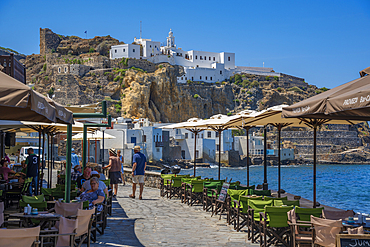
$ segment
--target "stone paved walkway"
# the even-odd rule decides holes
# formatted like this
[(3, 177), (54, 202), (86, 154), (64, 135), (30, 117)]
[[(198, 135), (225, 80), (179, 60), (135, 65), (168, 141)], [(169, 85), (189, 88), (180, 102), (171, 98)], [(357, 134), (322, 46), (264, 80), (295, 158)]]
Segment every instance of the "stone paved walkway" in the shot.
[(250, 244), (246, 239), (246, 232), (235, 232), (232, 227), (227, 225), (225, 219), (218, 220), (218, 217), (211, 217), (210, 214), (203, 211), (201, 206), (196, 206), (190, 207), (181, 203), (180, 200), (174, 199), (168, 200), (159, 196), (159, 189), (145, 187), (144, 191), (143, 200), (133, 199), (128, 197), (132, 190), (131, 185), (126, 183), (126, 186), (120, 185), (117, 199), (113, 203), (113, 216), (108, 218), (108, 225), (104, 235), (98, 235), (98, 241), (90, 246), (259, 246)]

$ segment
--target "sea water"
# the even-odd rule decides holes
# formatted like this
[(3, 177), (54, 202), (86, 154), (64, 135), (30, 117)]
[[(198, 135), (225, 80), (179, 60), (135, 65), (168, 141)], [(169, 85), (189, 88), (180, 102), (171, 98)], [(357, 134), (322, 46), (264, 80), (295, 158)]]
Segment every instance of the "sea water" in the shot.
[[(317, 165), (317, 200), (320, 204), (342, 209), (352, 209), (356, 212), (370, 213), (370, 165)], [(300, 165), (298, 166), (281, 166), (281, 188), (287, 192), (311, 200), (313, 199), (313, 165)], [(245, 167), (241, 168), (227, 168), (221, 167), (221, 179), (232, 178), (232, 181), (239, 181), (243, 184), (247, 184), (247, 170)], [(263, 166), (250, 166), (250, 185), (257, 185), (263, 183)], [(267, 167), (267, 178), (269, 189), (277, 190), (278, 182), (278, 167)], [(218, 179), (218, 167), (212, 166), (212, 168), (196, 168), (196, 175), (199, 176)], [(193, 169), (182, 169), (180, 174), (189, 174), (193, 175)]]

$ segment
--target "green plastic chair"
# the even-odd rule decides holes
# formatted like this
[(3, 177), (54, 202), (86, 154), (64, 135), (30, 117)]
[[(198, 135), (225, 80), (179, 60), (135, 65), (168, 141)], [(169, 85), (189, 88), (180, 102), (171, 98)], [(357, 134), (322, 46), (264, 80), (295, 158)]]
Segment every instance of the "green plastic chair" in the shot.
[(26, 207), (28, 203), (32, 208), (36, 208), (40, 211), (46, 210), (47, 208), (47, 202), (46, 202), (43, 194), (36, 196), (27, 196), (23, 195), (21, 200), (19, 202), (19, 206), (22, 208)]
[(219, 187), (217, 186), (222, 186), (223, 181), (204, 181), (203, 185), (207, 190), (207, 196), (211, 197), (212, 195), (212, 189), (216, 189)]
[(108, 180), (100, 180), (105, 183), (104, 184), (109, 188), (110, 186), (110, 179), (106, 179)]
[(231, 201), (231, 207), (232, 207), (236, 206), (234, 204), (234, 200), (239, 200), (240, 196), (243, 195), (248, 195), (248, 189), (244, 190), (240, 190), (228, 189), (228, 191), (227, 192), (230, 197)]
[(202, 203), (203, 201), (203, 185), (204, 181), (202, 180), (198, 180), (192, 179), (187, 190), (188, 204), (189, 205), (191, 206), (196, 202)]
[(290, 200), (274, 200), (274, 206), (281, 206), (285, 205), (288, 206), (292, 206), (296, 207), (297, 205), (299, 208), (300, 204), (300, 201), (298, 200), (288, 201)]
[(319, 218), (322, 216), (323, 210), (324, 209), (323, 207), (319, 208), (302, 208), (297, 206), (295, 209), (295, 212), (300, 221), (305, 221), (310, 222), (311, 220), (311, 215), (312, 215)]
[(289, 241), (287, 241), (290, 237), (290, 227), (288, 223), (288, 219), (287, 212), (293, 209), (293, 206), (282, 207), (266, 206), (264, 214), (261, 212), (262, 219), (261, 224), (263, 229), (260, 233), (260, 246), (270, 246), (272, 245), (277, 246), (278, 244), (282, 244), (282, 246), (290, 246)]
[(273, 197), (269, 197), (265, 196), (264, 199), (265, 201), (269, 200), (273, 201), (278, 200), (288, 200), (287, 197), (288, 196), (279, 198)]
[[(65, 191), (65, 184), (56, 184), (56, 188), (60, 188), (61, 191)], [(76, 188), (76, 184), (71, 184), (70, 190), (75, 190)]]
[(250, 191), (252, 195), (265, 196), (271, 196), (271, 190), (252, 190)]
[(265, 206), (272, 206), (273, 202), (274, 201), (267, 201), (259, 200), (252, 199), (248, 200), (248, 206), (249, 208), (254, 210), (254, 216), (253, 214), (254, 221), (260, 221), (260, 212), (264, 212)]
[(167, 193), (167, 198), (178, 197), (182, 196), (181, 195), (182, 179), (181, 177), (177, 177), (173, 176), (172, 179), (172, 183), (169, 184), (169, 193)]

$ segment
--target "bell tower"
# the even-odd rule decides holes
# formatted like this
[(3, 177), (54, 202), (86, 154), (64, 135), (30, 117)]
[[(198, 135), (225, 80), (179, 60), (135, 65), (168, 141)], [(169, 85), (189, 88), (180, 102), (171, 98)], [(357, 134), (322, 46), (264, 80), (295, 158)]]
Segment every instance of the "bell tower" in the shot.
[(168, 48), (172, 47), (176, 48), (175, 41), (175, 36), (174, 38), (172, 30), (171, 28), (168, 36), (167, 39), (167, 46)]

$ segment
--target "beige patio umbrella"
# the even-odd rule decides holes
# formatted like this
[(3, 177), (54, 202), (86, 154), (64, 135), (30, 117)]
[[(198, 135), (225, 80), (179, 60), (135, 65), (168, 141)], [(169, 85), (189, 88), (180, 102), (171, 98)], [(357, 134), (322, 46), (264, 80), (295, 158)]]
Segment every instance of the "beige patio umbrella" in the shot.
[(56, 111), (54, 107), (48, 103), (48, 100), (42, 95), (34, 91), (30, 88), (17, 80), (0, 71), (0, 104), (1, 120), (24, 120), (33, 121), (52, 122), (56, 122)]

